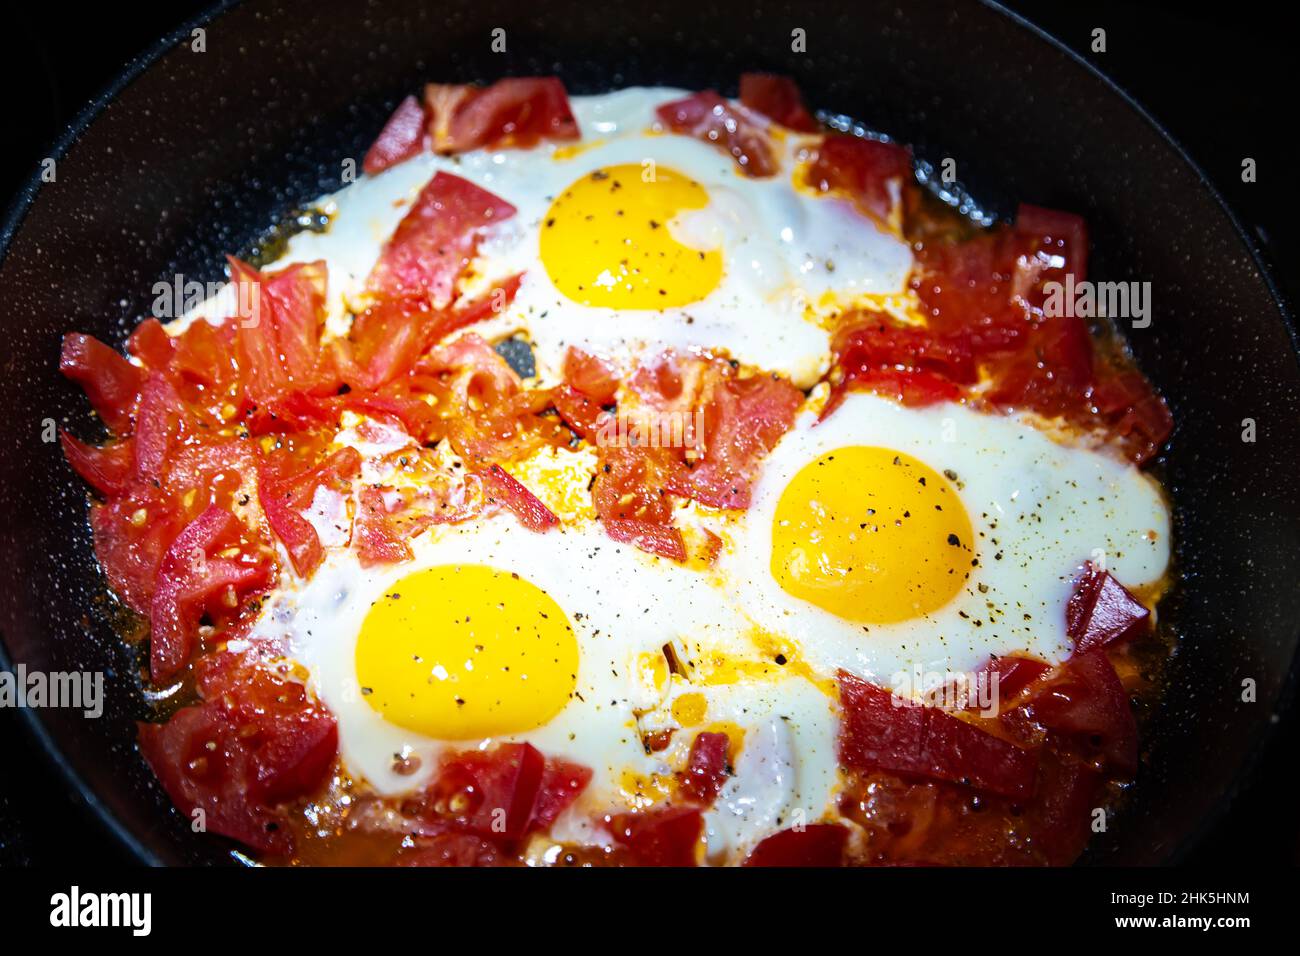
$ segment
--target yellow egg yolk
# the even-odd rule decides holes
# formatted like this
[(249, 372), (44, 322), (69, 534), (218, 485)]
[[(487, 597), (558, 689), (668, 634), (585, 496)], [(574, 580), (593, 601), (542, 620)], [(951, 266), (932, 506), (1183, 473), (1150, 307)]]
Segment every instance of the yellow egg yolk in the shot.
[(579, 655), (576, 638), (565, 613), (542, 589), (517, 575), (481, 565), (445, 565), (406, 575), (372, 606), (362, 626), (355, 653), (356, 674), (366, 702), (389, 722), (436, 739), (466, 740), (524, 731), (544, 724), (566, 705), (575, 687)]
[(552, 203), (540, 230), (540, 257), (553, 283), (566, 297), (582, 305), (614, 309), (653, 310), (682, 306), (703, 299), (721, 281), (722, 253), (695, 249), (676, 241), (670, 233), (669, 222), (684, 212), (706, 207), (709, 196), (700, 184), (670, 169), (627, 164), (596, 170), (573, 183)]
[(924, 615), (943, 606), (957, 594), (976, 562), (971, 523), (950, 481), (912, 456), (884, 448), (855, 446), (837, 449), (808, 464), (790, 481), (779, 500), (773, 522), (771, 572), (784, 591), (847, 620), (862, 623), (889, 623)]

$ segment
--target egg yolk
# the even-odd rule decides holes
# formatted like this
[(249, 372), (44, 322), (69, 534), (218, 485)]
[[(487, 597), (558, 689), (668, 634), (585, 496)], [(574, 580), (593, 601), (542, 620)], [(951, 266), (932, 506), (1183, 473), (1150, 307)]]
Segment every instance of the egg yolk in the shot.
[(719, 251), (702, 251), (680, 243), (670, 233), (669, 222), (682, 213), (706, 207), (709, 195), (700, 184), (662, 165), (650, 170), (629, 163), (597, 170), (572, 183), (551, 205), (540, 230), (540, 257), (553, 283), (566, 297), (582, 305), (614, 309), (653, 310), (682, 306), (703, 299), (720, 282), (723, 257)]
[(789, 482), (778, 503), (773, 523), (771, 572), (784, 591), (849, 621), (861, 623), (893, 623), (926, 614), (943, 606), (957, 594), (976, 563), (971, 523), (950, 480), (913, 457), (887, 448), (854, 446), (837, 449), (808, 464)]
[(476, 739), (528, 730), (544, 724), (565, 706), (574, 690), (579, 657), (576, 638), (564, 611), (540, 588), (515, 574), (480, 565), (448, 565), (424, 569), (404, 577), (371, 607), (361, 628), (355, 652), (356, 673), (365, 699), (386, 721), (432, 738), (452, 740)]

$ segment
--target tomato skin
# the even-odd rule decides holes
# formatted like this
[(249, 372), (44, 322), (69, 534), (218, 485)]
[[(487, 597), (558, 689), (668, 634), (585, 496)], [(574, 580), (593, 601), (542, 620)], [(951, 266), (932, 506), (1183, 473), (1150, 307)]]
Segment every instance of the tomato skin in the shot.
[(130, 487), (134, 470), (134, 451), (131, 438), (108, 445), (98, 447), (85, 444), (61, 429), (59, 435), (62, 450), (67, 461), (77, 474), (97, 491), (108, 496), (123, 495)]
[(111, 431), (119, 435), (130, 434), (132, 424), (131, 417), (137, 396), (144, 382), (144, 373), (114, 350), (91, 336), (78, 333), (69, 333), (64, 337), (60, 361), (60, 370), (65, 376), (81, 385), (95, 410)]
[(133, 445), (135, 457), (135, 475), (138, 480), (157, 483), (161, 479), (165, 462), (172, 445), (179, 435), (185, 414), (180, 397), (168, 379), (162, 373), (154, 372), (149, 375), (141, 389)]
[(765, 73), (746, 73), (741, 75), (739, 83), (739, 97), (742, 104), (787, 128), (801, 132), (814, 132), (817, 128), (817, 123), (807, 109), (797, 85), (789, 77)]
[(792, 828), (780, 831), (766, 838), (755, 847), (743, 863), (747, 867), (838, 867), (844, 865), (844, 853), (849, 831), (845, 826), (838, 824), (811, 824), (799, 829)]
[(617, 374), (608, 362), (598, 356), (570, 346), (566, 353), (563, 372), (566, 383), (595, 403), (603, 405), (613, 400), (617, 392), (619, 385)]
[(659, 121), (667, 128), (679, 134), (689, 135), (715, 146), (731, 155), (745, 175), (755, 178), (774, 176), (778, 169), (767, 132), (752, 115), (734, 107), (714, 91), (703, 91), (659, 106), (655, 111)]
[(699, 807), (676, 806), (608, 816), (606, 820), (615, 841), (629, 850), (638, 865), (654, 867), (693, 867), (698, 865), (698, 855), (703, 828), (703, 818)]
[(838, 677), (843, 713), (839, 737), (840, 765), (862, 771), (878, 770), (930, 779), (962, 783), (973, 788), (1013, 797), (1027, 797), (1033, 792), (1038, 755), (992, 735), (940, 709), (894, 698), (888, 691), (841, 671)]
[(990, 681), (996, 676), (999, 706), (1014, 700), (1025, 690), (1050, 672), (1052, 668), (1045, 663), (1033, 659), (1009, 655), (991, 658), (982, 670)]
[(1110, 574), (1094, 566), (1089, 561), (1066, 607), (1066, 633), (1074, 644), (1076, 653), (1083, 653), (1132, 638), (1150, 627), (1150, 611), (1130, 592)]
[(558, 517), (522, 484), (497, 464), (493, 464), (487, 469), (479, 473), (484, 482), (490, 502), (494, 498), (511, 511), (525, 528), (537, 532), (544, 532), (559, 525)]
[(803, 400), (803, 394), (786, 380), (760, 374), (742, 380), (724, 373), (715, 364), (708, 369), (708, 379), (698, 407), (702, 409), (705, 441), (703, 453), (677, 486), (683, 494), (711, 507), (747, 509), (751, 501), (751, 492), (761, 461), (792, 425), (797, 411)]
[(175, 351), (175, 344), (158, 319), (150, 317), (141, 322), (130, 335), (127, 342), (127, 351), (141, 362), (147, 369), (162, 370), (168, 368), (174, 359)]
[(445, 155), (481, 148), (529, 148), (542, 140), (569, 141), (579, 138), (579, 130), (562, 83), (555, 77), (505, 78), (484, 89), (475, 86), (430, 84), (425, 89), (424, 102), (434, 150)]
[(419, 154), (426, 147), (427, 127), (427, 117), (418, 99), (412, 95), (408, 95), (402, 101), (388, 120), (363, 160), (363, 171), (372, 176)]
[(630, 544), (645, 552), (683, 563), (687, 555), (685, 543), (680, 531), (676, 528), (652, 522), (635, 519), (605, 518), (602, 523), (607, 535), (613, 540)]
[(488, 226), (509, 219), (517, 212), (512, 205), (462, 178), (439, 171), (422, 190), (386, 244), (366, 283), (367, 289), (381, 298), (424, 300), (434, 309), (444, 309), (455, 300), (455, 283), (464, 271), (477, 246), (479, 232)]
[(216, 557), (212, 553), (238, 540), (240, 524), (231, 513), (213, 505), (186, 527), (168, 547), (159, 565), (156, 586), (150, 609), (151, 635), (151, 676), (157, 684), (173, 678), (191, 657), (195, 644), (195, 633), (201, 614), (214, 598), (230, 593), (238, 600), (248, 594), (265, 588), (270, 582), (270, 568), (261, 561), (254, 563)]
[(889, 188), (890, 182), (899, 182), (906, 187), (912, 175), (911, 154), (905, 147), (838, 133), (831, 133), (826, 135), (817, 149), (816, 156), (806, 171), (805, 182), (819, 191), (834, 191), (846, 193), (863, 212), (881, 221), (889, 219), (893, 202)]
[(591, 398), (569, 385), (561, 385), (552, 390), (552, 398), (557, 412), (568, 427), (581, 437), (593, 442), (597, 441), (601, 425), (610, 420), (610, 416)]
[(702, 732), (696, 735), (689, 752), (686, 767), (680, 777), (679, 791), (688, 799), (705, 806), (712, 805), (726, 780), (730, 775), (728, 766), (730, 741), (726, 733)]

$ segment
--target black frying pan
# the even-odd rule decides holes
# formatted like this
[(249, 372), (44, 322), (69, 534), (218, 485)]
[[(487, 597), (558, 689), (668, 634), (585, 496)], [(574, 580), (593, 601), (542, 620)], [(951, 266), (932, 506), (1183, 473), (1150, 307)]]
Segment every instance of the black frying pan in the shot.
[[(0, 232), (0, 300), (6, 305), (6, 362), (0, 381), (0, 637), (7, 660), (45, 671), (105, 670), (110, 688), (104, 717), (92, 722), (71, 711), (23, 711), (32, 731), (95, 813), (145, 862), (178, 863), (230, 859), (222, 842), (190, 833), (135, 752), (132, 721), (142, 710), (134, 654), (120, 642), (89, 543), (83, 487), (41, 433), (48, 418), (87, 434), (86, 404), (56, 373), (61, 333), (75, 328), (118, 344), (151, 303), (153, 282), (178, 273), (202, 281), (221, 278), (222, 253), (239, 250), (294, 205), (338, 187), (343, 158), (361, 156), (397, 99), (427, 79), (488, 82), (502, 75), (557, 74), (578, 94), (642, 83), (731, 91), (741, 70), (766, 69), (794, 75), (815, 107), (852, 115), (913, 145), (922, 160), (957, 157), (962, 182), (983, 205), (1006, 215), (1018, 199), (1083, 213), (1091, 226), (1096, 279), (1151, 281), (1155, 320), (1129, 337), (1140, 364), (1168, 398), (1178, 423), (1162, 472), (1175, 501), (1182, 585), (1161, 609), (1182, 639), (1162, 706), (1146, 720), (1144, 764), (1128, 808), (1088, 852), (1089, 861), (1128, 864), (1174, 860), (1227, 802), (1286, 695), (1300, 627), (1300, 493), (1293, 450), (1300, 445), (1300, 379), (1293, 331), (1249, 241), (1200, 173), (1139, 107), (1063, 48), (997, 7), (966, 3), (709, 3), (657, 0), (621, 12), (588, 0), (486, 4), (472, 0), (284, 0), (219, 9), (206, 24), (206, 52), (195, 53), (187, 27), (139, 62), (78, 120), (57, 151), (57, 182), (29, 184)], [(791, 30), (807, 31), (807, 54), (791, 51)], [(506, 29), (506, 53), (491, 52), (491, 30)], [(1256, 419), (1259, 441), (1242, 443), (1245, 418)], [(1255, 681), (1256, 702), (1242, 702), (1242, 681)]]

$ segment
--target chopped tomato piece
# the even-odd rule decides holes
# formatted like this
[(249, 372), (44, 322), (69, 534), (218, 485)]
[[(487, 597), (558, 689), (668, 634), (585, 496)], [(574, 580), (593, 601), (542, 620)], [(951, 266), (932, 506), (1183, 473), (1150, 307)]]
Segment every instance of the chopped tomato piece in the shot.
[(59, 369), (65, 376), (81, 385), (96, 412), (111, 431), (122, 436), (131, 431), (131, 416), (137, 396), (144, 382), (144, 372), (130, 363), (119, 353), (91, 336), (78, 333), (70, 333), (64, 337)]
[(248, 398), (254, 404), (270, 401), (285, 391), (312, 389), (321, 385), (316, 378), (320, 352), (320, 332), (324, 321), (327, 272), (324, 261), (291, 265), (275, 273), (262, 273), (234, 258), (229, 258), (231, 276), (237, 290), (237, 314), (227, 321), (234, 326), (235, 351), (240, 378)]
[(1000, 657), (992, 657), (977, 676), (977, 680), (986, 680), (990, 695), (996, 687), (997, 703), (999, 707), (1013, 701), (1027, 688), (1050, 672), (1052, 667), (1043, 662), (1028, 658), (1009, 655)]
[(1061, 667), (1059, 675), (1025, 705), (1028, 714), (1049, 731), (1070, 736), (1096, 750), (1109, 766), (1118, 773), (1130, 775), (1136, 771), (1138, 764), (1138, 742), (1136, 722), (1127, 693), (1104, 651), (1094, 650), (1081, 654), (1076, 654)]
[(898, 699), (888, 691), (841, 671), (838, 677), (843, 711), (839, 740), (840, 764), (856, 770), (882, 770), (930, 779), (962, 783), (975, 788), (1014, 797), (1026, 797), (1033, 793), (1037, 759), (1036, 755), (988, 733), (940, 709)]
[(1085, 429), (1102, 427), (1137, 465), (1156, 455), (1171, 432), (1173, 422), (1166, 405), (1124, 356), (1098, 348), (1083, 318), (1070, 308), (1050, 309), (1046, 286), (1072, 275), (1077, 283), (1086, 275), (1088, 250), (1087, 227), (1078, 215), (1022, 205), (1014, 227), (999, 226), (962, 241), (929, 237), (920, 242), (911, 286), (927, 309), (928, 333), (942, 341), (953, 336), (964, 342), (991, 385), (981, 397), (1001, 408), (1031, 410), (1049, 418), (1061, 417)]
[(989, 400), (1001, 406), (1031, 409), (1049, 416), (1085, 411), (1093, 376), (1093, 344), (1085, 323), (1078, 317), (1064, 315), (1046, 319), (1023, 336), (1020, 350), (1013, 355), (1003, 356), (993, 367), (993, 386), (986, 395)]
[(426, 146), (427, 120), (424, 110), (416, 96), (407, 96), (397, 107), (368, 151), (363, 161), (363, 171), (369, 175), (374, 175), (392, 166), (405, 161), (422, 152)]
[(1102, 776), (1090, 765), (1061, 755), (1048, 748), (1042, 754), (1036, 797), (1025, 810), (1024, 818), (1031, 842), (1048, 866), (1065, 866), (1073, 863), (1082, 852), (1092, 834), (1091, 825), (1094, 809), (1100, 805), (1102, 798)]
[(1131, 459), (1139, 466), (1156, 455), (1173, 432), (1173, 419), (1167, 405), (1141, 373), (1134, 369), (1108, 369), (1103, 369), (1092, 392), (1092, 401), (1111, 431), (1117, 436)]
[(1086, 280), (1088, 253), (1088, 234), (1085, 220), (1078, 215), (1023, 203), (1018, 207), (1014, 228), (1018, 234), (1037, 241), (1040, 252), (1050, 256), (1061, 256), (1064, 265), (1058, 267), (1062, 273), (1067, 272), (1074, 274), (1076, 282)]
[(361, 491), (353, 527), (353, 544), (363, 567), (409, 560), (413, 555), (406, 540), (433, 521), (404, 519), (401, 513), (405, 508), (400, 505), (391, 512), (385, 498), (385, 489), (368, 486)]
[(354, 371), (350, 381), (357, 388), (374, 389), (399, 376), (408, 373), (434, 339), (437, 323), (444, 313), (433, 310), (426, 299), (415, 297), (384, 297), (353, 319), (350, 335)]
[(401, 382), (393, 382), (374, 392), (356, 390), (339, 397), (336, 403), (338, 407), (379, 419), (396, 423), (419, 442), (428, 442), (442, 437), (443, 427), (436, 410), (413, 393), (414, 383), (409, 387)]
[(897, 145), (833, 132), (824, 138), (806, 172), (806, 183), (819, 190), (841, 192), (852, 198), (861, 210), (882, 221), (888, 219), (893, 207), (894, 197), (890, 187), (891, 182), (901, 189), (908, 185), (912, 177), (911, 151)]
[(547, 758), (537, 796), (533, 806), (530, 827), (540, 830), (548, 829), (555, 821), (581, 794), (590, 782), (593, 772), (585, 766), (555, 758)]
[(279, 679), (261, 669), (241, 669), (241, 677), (201, 704), (179, 710), (164, 724), (139, 724), (139, 747), (177, 808), (187, 817), (187, 823), (202, 823), (207, 830), (227, 836), (263, 852), (286, 854), (293, 850), (284, 815), (276, 806), (309, 794), (321, 785), (337, 754), (337, 727), (331, 714), (309, 699), (302, 684)]
[(439, 170), (423, 189), (385, 246), (367, 281), (367, 289), (381, 297), (400, 299), (414, 298), (426, 301), (433, 310), (447, 307), (455, 299), (455, 284), (472, 258), (483, 229), (514, 216), (515, 207), (464, 179)]
[(206, 321), (198, 320), (190, 323), (186, 330), (174, 339), (174, 360), (176, 372), (182, 377), (209, 386), (216, 394), (225, 394), (236, 379), (238, 372), (235, 359), (235, 345), (238, 322), (228, 322), (216, 327)]
[(630, 544), (643, 551), (680, 562), (686, 561), (686, 550), (684, 540), (679, 530), (671, 526), (638, 519), (605, 518), (602, 522), (607, 535), (614, 540)]
[(619, 384), (617, 374), (607, 361), (600, 357), (571, 346), (566, 353), (563, 372), (566, 383), (597, 404), (604, 404), (610, 402), (616, 394)]
[(90, 515), (95, 551), (113, 590), (129, 608), (143, 615), (150, 614), (158, 569), (164, 553), (183, 525), (169, 502), (151, 486), (134, 489), (132, 494), (93, 506)]
[(743, 865), (747, 867), (838, 867), (843, 865), (845, 845), (848, 837), (848, 828), (839, 824), (811, 824), (800, 829), (790, 828), (771, 835), (759, 843), (748, 856)]
[(643, 550), (679, 561), (685, 560), (685, 547), (680, 532), (671, 526), (673, 511), (667, 490), (678, 478), (683, 467), (672, 455), (672, 449), (610, 446), (600, 449), (600, 466), (592, 491), (593, 503), (610, 538), (632, 544)]
[(436, 342), (459, 330), (502, 313), (513, 302), (523, 278), (523, 273), (518, 273), (502, 280), (470, 302), (461, 301), (451, 313), (445, 317), (437, 332)]
[(1076, 653), (1083, 653), (1134, 637), (1150, 625), (1150, 612), (1138, 599), (1111, 575), (1089, 563), (1067, 605), (1066, 611), (1067, 633), (1074, 644)]
[(668, 807), (614, 815), (607, 819), (614, 840), (629, 850), (639, 865), (659, 867), (692, 867), (698, 865), (698, 855), (703, 829), (703, 819), (699, 807)]
[(729, 737), (724, 733), (702, 732), (697, 734), (690, 748), (686, 766), (680, 778), (680, 791), (686, 798), (707, 806), (713, 803), (730, 773), (729, 768)]
[(450, 377), (454, 397), (464, 406), (476, 402), (485, 406), (494, 404), (517, 393), (521, 387), (521, 380), (504, 359), (485, 340), (473, 333), (468, 333), (447, 344), (438, 346), (420, 361), (416, 369), (424, 374)]
[(157, 483), (161, 479), (165, 463), (172, 444), (178, 436), (185, 413), (180, 397), (168, 379), (162, 373), (154, 372), (147, 377), (141, 391), (133, 444), (136, 478)]
[(337, 451), (314, 469), (295, 475), (290, 470), (292, 466), (279, 464), (276, 459), (269, 460), (258, 472), (258, 495), (271, 529), (285, 546), (295, 570), (300, 577), (308, 577), (323, 560), (324, 554), (316, 529), (300, 512), (311, 504), (317, 489), (323, 485), (341, 493), (347, 490), (346, 482), (360, 473), (361, 457), (355, 448), (345, 447)]
[(874, 392), (908, 406), (921, 407), (944, 401), (958, 401), (962, 396), (960, 388), (947, 379), (934, 373), (916, 370), (876, 369), (849, 374), (833, 392), (820, 417), (824, 420), (842, 404), (847, 391), (859, 389)]
[(512, 512), (523, 526), (532, 531), (543, 532), (560, 524), (556, 515), (521, 483), (498, 465), (494, 464), (481, 473), (490, 500), (499, 500), (508, 510)]
[(425, 90), (425, 110), (428, 116), (433, 150), (442, 153), (456, 153), (481, 148), (530, 148), (542, 140), (570, 141), (579, 138), (579, 129), (572, 113), (564, 86), (558, 78), (505, 78), (486, 88), (431, 84)]
[(127, 340), (127, 351), (136, 358), (147, 368), (157, 370), (167, 369), (173, 360), (175, 352), (175, 343), (158, 319), (151, 317), (142, 321), (133, 331)]
[(740, 79), (740, 100), (743, 105), (790, 129), (802, 132), (814, 132), (817, 128), (817, 123), (807, 109), (797, 85), (789, 78), (781, 75), (762, 73), (744, 73)]
[(356, 373), (355, 384), (364, 389), (375, 389), (400, 376), (408, 374), (428, 349), (454, 332), (490, 317), (506, 308), (514, 298), (522, 278), (520, 274), (509, 278), (470, 303), (459, 303), (453, 308), (435, 310), (424, 297), (382, 298), (354, 320), (350, 336)]
[(920, 327), (904, 326), (881, 314), (863, 313), (860, 320), (846, 322), (835, 335), (832, 345), (840, 365), (848, 374), (888, 369), (902, 369), (935, 373), (955, 383), (972, 384), (979, 381), (971, 335), (965, 331), (938, 333)]
[(703, 91), (662, 105), (655, 110), (659, 120), (673, 132), (694, 137), (715, 146), (731, 155), (744, 173), (750, 177), (763, 178), (775, 174), (778, 168), (764, 124), (745, 110), (733, 105), (713, 91)]
[(197, 626), (204, 611), (211, 608), (213, 599), (220, 599), (231, 611), (246, 594), (263, 588), (269, 583), (270, 573), (265, 563), (216, 556), (216, 552), (238, 542), (240, 527), (238, 520), (229, 512), (213, 505), (188, 525), (169, 546), (160, 563), (150, 614), (151, 677), (160, 683), (176, 675), (193, 654)]
[(501, 744), (489, 751), (467, 751), (455, 755), (444, 762), (427, 796), (437, 812), (456, 826), (485, 837), (509, 841), (517, 840), (531, 832), (549, 827), (584, 789), (591, 775), (588, 769), (567, 762), (547, 760), (532, 744)]
[(593, 442), (597, 440), (602, 424), (611, 420), (610, 416), (592, 399), (572, 386), (562, 385), (552, 390), (552, 398), (557, 412), (567, 425), (579, 436)]
[(102, 494), (110, 496), (124, 494), (129, 488), (134, 471), (134, 452), (131, 438), (100, 447), (85, 444), (61, 429), (59, 436), (64, 455), (69, 464), (85, 481)]
[(757, 477), (758, 465), (790, 427), (803, 400), (803, 394), (786, 380), (765, 375), (740, 378), (717, 374), (715, 365), (715, 375), (702, 394), (704, 452), (680, 485), (688, 495), (701, 503), (720, 508), (746, 508), (750, 505), (751, 487)]
[(551, 391), (546, 389), (523, 389), (519, 377), (493, 348), (472, 332), (434, 349), (417, 364), (417, 374), (437, 377), (449, 396), (443, 407), (455, 408), (456, 414), (447, 422), (447, 433), (453, 447), (473, 467), (485, 467), (494, 462), (521, 460), (547, 444), (558, 447), (571, 442), (571, 433), (555, 416), (546, 414), (553, 406)]

